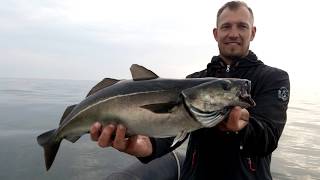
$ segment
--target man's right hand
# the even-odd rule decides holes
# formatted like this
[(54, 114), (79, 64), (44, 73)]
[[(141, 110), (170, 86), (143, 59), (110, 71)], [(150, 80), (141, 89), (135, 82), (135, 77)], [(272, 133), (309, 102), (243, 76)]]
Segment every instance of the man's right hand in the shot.
[[(91, 126), (90, 131), (91, 138), (93, 141), (97, 141), (99, 146), (104, 148), (109, 146), (113, 147), (118, 150), (137, 157), (146, 157), (152, 154), (152, 145), (150, 140), (149, 137), (140, 135), (132, 136), (128, 138), (125, 137), (126, 133), (126, 128), (122, 125), (115, 125), (111, 124), (104, 127), (98, 122), (96, 122)], [(116, 135), (115, 136), (113, 140), (114, 133)]]

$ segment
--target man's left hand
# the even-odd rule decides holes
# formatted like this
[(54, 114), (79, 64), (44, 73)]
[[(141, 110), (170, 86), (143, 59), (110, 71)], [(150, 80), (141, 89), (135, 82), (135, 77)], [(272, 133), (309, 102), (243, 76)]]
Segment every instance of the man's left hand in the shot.
[(245, 127), (248, 124), (249, 120), (249, 112), (245, 109), (242, 108), (238, 106), (235, 106), (231, 111), (227, 120), (222, 122), (218, 125), (218, 128), (222, 131), (231, 131), (235, 132), (239, 131)]

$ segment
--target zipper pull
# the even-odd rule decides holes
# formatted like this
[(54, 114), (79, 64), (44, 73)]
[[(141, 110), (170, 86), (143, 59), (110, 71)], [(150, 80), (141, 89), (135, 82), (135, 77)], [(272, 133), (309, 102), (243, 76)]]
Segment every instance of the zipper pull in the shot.
[(230, 72), (230, 65), (227, 65), (226, 70), (226, 72)]

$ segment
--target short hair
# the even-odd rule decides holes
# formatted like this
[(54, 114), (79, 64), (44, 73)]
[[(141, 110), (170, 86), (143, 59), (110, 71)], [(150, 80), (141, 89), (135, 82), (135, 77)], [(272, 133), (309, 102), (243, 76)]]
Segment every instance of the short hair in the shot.
[(250, 13), (252, 17), (252, 20), (254, 20), (254, 17), (252, 9), (244, 2), (242, 1), (231, 1), (226, 3), (218, 10), (217, 15), (217, 26), (218, 24), (218, 20), (223, 11), (227, 8), (229, 8), (231, 10), (236, 10), (241, 7), (242, 7), (242, 6), (247, 8)]

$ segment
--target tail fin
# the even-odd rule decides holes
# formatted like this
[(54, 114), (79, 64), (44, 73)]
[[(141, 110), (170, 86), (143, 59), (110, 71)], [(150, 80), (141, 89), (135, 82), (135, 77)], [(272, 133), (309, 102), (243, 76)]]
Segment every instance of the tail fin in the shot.
[(53, 137), (55, 137), (55, 129), (44, 133), (38, 136), (37, 139), (38, 144), (42, 146), (44, 149), (44, 153), (45, 159), (46, 169), (49, 170), (54, 160), (59, 148), (60, 144), (62, 140), (57, 140)]

